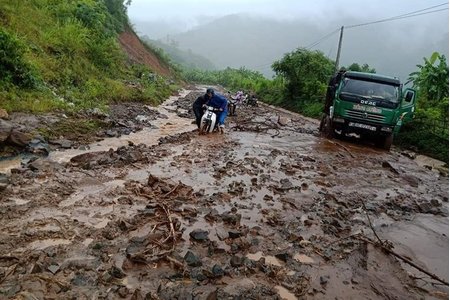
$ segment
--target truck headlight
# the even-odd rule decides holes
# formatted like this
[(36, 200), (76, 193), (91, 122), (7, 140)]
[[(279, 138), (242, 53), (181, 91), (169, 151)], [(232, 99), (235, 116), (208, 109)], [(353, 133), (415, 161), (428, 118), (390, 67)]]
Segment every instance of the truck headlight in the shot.
[(381, 131), (387, 132), (391, 132), (394, 130), (390, 127), (381, 127)]
[(337, 123), (345, 123), (345, 120), (342, 118), (334, 118), (333, 121)]

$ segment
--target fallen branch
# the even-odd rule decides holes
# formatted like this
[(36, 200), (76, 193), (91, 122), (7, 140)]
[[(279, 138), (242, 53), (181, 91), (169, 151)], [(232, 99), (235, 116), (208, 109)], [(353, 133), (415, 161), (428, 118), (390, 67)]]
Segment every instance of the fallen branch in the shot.
[(362, 205), (364, 209), (366, 216), (368, 220), (369, 225), (372, 231), (379, 242), (379, 243), (383, 245), (385, 244), (380, 238), (376, 232), (373, 226), (367, 211), (367, 209), (365, 205), (364, 200), (361, 200)]
[(162, 197), (164, 198), (176, 191), (176, 189), (180, 186), (181, 182), (179, 181), (177, 185), (171, 190), (164, 195)]
[(404, 262), (415, 268), (420, 271), (429, 276), (433, 279), (442, 283), (446, 285), (447, 286), (449, 286), (449, 283), (443, 279), (442, 279), (436, 275), (424, 269), (405, 257), (384, 246), (384, 245), (372, 240), (369, 238), (365, 236), (359, 236), (359, 239), (366, 242), (379, 247), (386, 252), (398, 258)]
[(178, 260), (170, 256), (169, 256), (164, 257), (170, 262), (175, 264), (177, 266), (182, 269), (184, 269), (184, 264)]
[(330, 242), (324, 246), (325, 248), (331, 246), (331, 245), (339, 242), (350, 238), (359, 236), (361, 233), (362, 232), (359, 232), (352, 234), (338, 239), (334, 241)]
[(5, 274), (3, 278), (0, 279), (0, 284), (4, 282), (8, 277), (16, 271), (18, 264), (17, 262), (14, 266), (9, 267), (10, 270)]
[(170, 215), (170, 212), (168, 208), (162, 203), (158, 203), (158, 204), (164, 211), (165, 212), (169, 222), (170, 234), (172, 237), (173, 244), (172, 248), (173, 250), (176, 242), (176, 235), (172, 219)]

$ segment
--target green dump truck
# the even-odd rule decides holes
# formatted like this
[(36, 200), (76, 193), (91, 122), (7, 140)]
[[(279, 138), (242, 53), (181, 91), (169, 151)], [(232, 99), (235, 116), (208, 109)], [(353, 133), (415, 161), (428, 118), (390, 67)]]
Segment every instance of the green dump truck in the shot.
[(362, 138), (369, 139), (375, 142), (377, 146), (389, 150), (393, 142), (394, 134), (398, 133), (402, 124), (413, 116), (415, 105), (416, 92), (412, 89), (408, 88), (403, 89), (403, 85), (398, 78), (369, 73), (347, 71), (342, 76), (341, 80), (334, 89), (334, 99), (332, 99), (331, 105), (324, 115), (321, 121), (319, 131), (326, 137), (331, 138), (337, 135), (357, 134)]

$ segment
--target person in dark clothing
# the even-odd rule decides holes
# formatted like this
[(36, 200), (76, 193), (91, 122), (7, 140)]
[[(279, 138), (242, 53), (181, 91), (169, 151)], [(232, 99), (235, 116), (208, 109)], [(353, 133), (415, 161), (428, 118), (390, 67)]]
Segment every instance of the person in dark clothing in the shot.
[(200, 124), (202, 116), (204, 112), (204, 110), (203, 106), (208, 102), (208, 98), (207, 98), (203, 95), (201, 96), (200, 96), (194, 101), (193, 106), (193, 111), (195, 115), (195, 121), (197, 125), (198, 128), (200, 128)]
[(346, 70), (343, 66), (330, 80), (328, 86), (326, 96), (324, 109), (324, 113), (328, 115), (331, 112), (329, 111), (334, 99), (337, 87), (338, 87), (342, 79), (343, 75), (346, 71)]
[(215, 108), (219, 110), (217, 113), (217, 117), (218, 127), (221, 133), (225, 133), (224, 132), (225, 125), (224, 125), (226, 117), (228, 113), (227, 108), (228, 105), (228, 101), (225, 96), (215, 92), (212, 88), (208, 88), (205, 95), (205, 99), (207, 99), (207, 105)]

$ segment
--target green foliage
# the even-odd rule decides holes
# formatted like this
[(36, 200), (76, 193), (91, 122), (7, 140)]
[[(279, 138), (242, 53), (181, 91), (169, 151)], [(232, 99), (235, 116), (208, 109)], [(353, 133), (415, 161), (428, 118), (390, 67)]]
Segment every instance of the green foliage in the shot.
[(435, 52), (428, 58), (424, 58), (424, 65), (417, 65), (418, 70), (410, 74), (409, 79), (413, 83), (413, 87), (418, 90), (418, 98), (417, 109), (414, 120), (403, 127), (396, 141), (396, 143), (404, 147), (412, 148), (420, 152), (443, 161), (448, 162), (448, 115), (448, 100), (449, 72), (446, 57)]
[(448, 119), (440, 118), (440, 114), (438, 111), (422, 110), (418, 110), (414, 119), (403, 126), (399, 134), (396, 136), (395, 143), (400, 146), (405, 148), (409, 148), (420, 153), (440, 160), (448, 163), (449, 161)]
[(423, 57), (424, 63), (423, 65), (417, 65), (418, 70), (410, 74), (408, 79), (413, 82), (413, 87), (417, 89), (423, 102), (425, 101), (430, 103), (422, 103), (423, 106), (434, 105), (449, 95), (449, 71), (445, 55), (434, 52), (429, 59)]
[(0, 84), (3, 86), (15, 85), (20, 87), (29, 88), (34, 88), (39, 80), (31, 64), (26, 61), (25, 56), (26, 48), (20, 40), (0, 27)]
[(145, 81), (135, 73), (133, 64), (128, 61), (118, 42), (118, 33), (129, 27), (126, 11), (130, 1), (114, 0), (28, 0), (24, 1), (0, 1), (1, 22), (0, 33), (0, 85), (5, 88), (0, 91), (0, 106), (10, 111), (19, 111), (42, 112), (56, 109), (75, 110), (96, 107), (104, 108), (112, 101), (143, 101), (150, 104), (156, 104), (170, 95), (173, 89), (165, 79), (159, 78), (154, 82)]
[(328, 80), (333, 71), (334, 65), (332, 61), (319, 51), (311, 51), (300, 48), (285, 55), (280, 61), (276, 61), (272, 66), (277, 75), (285, 78), (286, 86), (285, 100), (283, 106), (298, 112), (317, 114), (319, 103), (322, 103), (325, 95)]
[(285, 78), (288, 95), (293, 98), (303, 99), (307, 101), (313, 98), (316, 98), (323, 95), (324, 91), (323, 89), (333, 71), (333, 62), (320, 51), (311, 51), (300, 48), (290, 53), (286, 54), (281, 60), (273, 63), (272, 67), (276, 74)]
[(353, 63), (346, 68), (346, 69), (350, 71), (362, 72), (371, 73), (376, 73), (376, 72), (375, 68), (371, 68), (368, 64), (364, 64), (361, 66), (357, 63)]
[(131, 1), (127, 1), (126, 0), (125, 5), (123, 0), (103, 0), (109, 12), (112, 17), (112, 24), (114, 28), (118, 33), (122, 32), (129, 23), (128, 20), (127, 12), (127, 8), (131, 3)]

